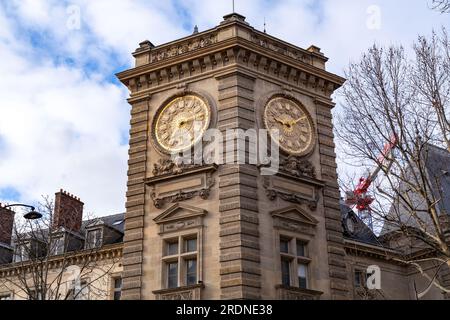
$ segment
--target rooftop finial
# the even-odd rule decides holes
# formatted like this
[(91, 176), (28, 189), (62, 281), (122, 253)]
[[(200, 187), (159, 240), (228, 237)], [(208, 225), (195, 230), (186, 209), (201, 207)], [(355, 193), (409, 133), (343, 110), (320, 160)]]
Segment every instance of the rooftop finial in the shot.
[(232, 13), (235, 13), (235, 0), (232, 0)]
[(266, 19), (264, 16), (264, 33), (266, 33)]
[(194, 28), (193, 34), (197, 34), (199, 32), (198, 27), (196, 24)]

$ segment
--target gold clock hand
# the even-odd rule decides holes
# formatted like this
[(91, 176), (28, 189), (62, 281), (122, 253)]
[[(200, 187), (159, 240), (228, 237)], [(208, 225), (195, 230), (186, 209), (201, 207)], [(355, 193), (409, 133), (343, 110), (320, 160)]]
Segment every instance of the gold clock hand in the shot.
[(307, 118), (306, 116), (302, 116), (304, 117), (300, 117), (299, 119), (291, 121), (290, 124), (293, 125), (294, 125), (303, 120)]
[(274, 117), (275, 120), (285, 126), (289, 125), (289, 122), (284, 121), (276, 117)]
[(180, 122), (178, 126), (181, 127), (186, 124), (186, 123), (191, 121), (194, 120), (195, 120), (195, 116), (191, 116), (193, 117), (186, 118), (181, 121)]

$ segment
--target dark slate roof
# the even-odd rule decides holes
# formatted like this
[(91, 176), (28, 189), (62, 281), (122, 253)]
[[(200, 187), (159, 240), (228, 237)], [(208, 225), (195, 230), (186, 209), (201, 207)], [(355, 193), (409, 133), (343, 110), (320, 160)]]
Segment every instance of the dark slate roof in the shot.
[[(124, 232), (124, 223), (125, 213), (120, 213), (122, 214), (117, 214), (108, 216), (100, 217), (82, 221), (82, 224), (80, 232), (72, 233), (78, 236), (84, 238), (86, 232), (86, 228), (90, 225), (100, 220), (107, 226), (123, 234)], [(46, 229), (39, 233), (41, 234), (43, 241), (48, 235), (48, 230)], [(15, 237), (13, 235), (13, 244)]]
[(121, 214), (118, 214), (107, 216), (92, 219), (83, 221), (81, 229), (82, 234), (83, 233), (87, 226), (100, 220), (107, 226), (112, 228), (122, 233), (124, 233), (124, 224), (125, 214), (123, 213), (119, 213)]
[(439, 197), (442, 192), (443, 197), (439, 203), (439, 207), (442, 213), (450, 214), (450, 152), (446, 150), (433, 145), (428, 144), (427, 149), (426, 166), (431, 180), (433, 181), (436, 197)]
[[(364, 243), (378, 246), (382, 245), (374, 233), (358, 216), (352, 209), (342, 202), (340, 204), (342, 219), (342, 223), (344, 231), (344, 238)], [(352, 219), (354, 227), (353, 233), (348, 229), (346, 223), (347, 219)]]

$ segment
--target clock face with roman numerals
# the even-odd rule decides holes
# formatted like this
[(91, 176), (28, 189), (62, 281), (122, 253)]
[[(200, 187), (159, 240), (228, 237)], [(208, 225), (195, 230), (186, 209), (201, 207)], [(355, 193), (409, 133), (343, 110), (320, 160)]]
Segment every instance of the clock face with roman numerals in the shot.
[(266, 104), (264, 115), (264, 124), (269, 133), (274, 141), (278, 144), (281, 149), (289, 154), (297, 156), (303, 156), (310, 153), (314, 146), (314, 126), (311, 118), (304, 106), (292, 99), (281, 97), (274, 97)]
[(211, 113), (207, 102), (198, 96), (191, 94), (175, 98), (161, 108), (156, 117), (156, 121), (153, 128), (156, 141), (159, 147), (166, 153), (179, 153), (187, 150), (197, 143), (201, 141), (203, 135), (210, 125)]

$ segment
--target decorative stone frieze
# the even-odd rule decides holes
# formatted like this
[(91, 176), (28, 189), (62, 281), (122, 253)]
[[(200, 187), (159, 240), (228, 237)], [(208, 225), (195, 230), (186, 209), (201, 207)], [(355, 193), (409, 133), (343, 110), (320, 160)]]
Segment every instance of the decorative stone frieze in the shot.
[(321, 295), (323, 294), (323, 292), (317, 291), (298, 288), (291, 287), (280, 285), (279, 284), (276, 288), (278, 297), (278, 299), (283, 300), (319, 300)]
[[(313, 211), (317, 210), (318, 202), (320, 198), (320, 191), (324, 186), (322, 182), (318, 180), (304, 176), (300, 177), (288, 174), (287, 175), (282, 171), (274, 176), (266, 176), (263, 180), (263, 185), (266, 190), (266, 196), (272, 201), (276, 200), (278, 197), (286, 201), (298, 204), (306, 205), (309, 209)], [(298, 173), (297, 169), (294, 173)]]
[(171, 58), (203, 48), (207, 47), (218, 42), (218, 36), (216, 32), (200, 36), (191, 40), (186, 41), (176, 45), (159, 49), (155, 49), (150, 55), (150, 63), (158, 62), (167, 59)]
[(203, 283), (198, 285), (173, 289), (169, 289), (154, 291), (153, 292), (156, 296), (156, 300), (201, 300), (201, 293), (204, 288)]
[(315, 168), (309, 160), (303, 159), (299, 157), (293, 156), (289, 156), (288, 158), (284, 159), (280, 165), (280, 170), (293, 176), (298, 177), (302, 177), (306, 176), (315, 179), (316, 177), (316, 172)]
[(215, 181), (213, 174), (217, 169), (217, 165), (200, 166), (192, 165), (175, 165), (169, 160), (162, 160), (160, 165), (154, 167), (153, 173), (162, 173), (146, 180), (146, 184), (150, 187), (150, 193), (154, 206), (158, 209), (162, 209), (166, 203), (176, 203), (188, 200), (198, 196), (204, 200), (209, 198), (211, 188), (215, 185)]

